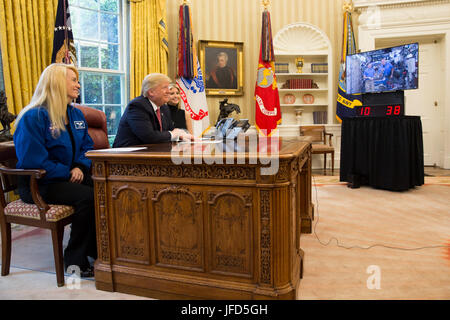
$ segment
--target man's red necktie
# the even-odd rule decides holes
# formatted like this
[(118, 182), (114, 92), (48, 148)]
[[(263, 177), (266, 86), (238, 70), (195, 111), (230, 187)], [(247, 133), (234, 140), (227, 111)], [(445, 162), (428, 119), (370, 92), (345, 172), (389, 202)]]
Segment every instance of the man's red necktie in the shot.
[(160, 108), (158, 107), (156, 111), (156, 113), (160, 126), (160, 131), (162, 131), (162, 123), (161, 119)]

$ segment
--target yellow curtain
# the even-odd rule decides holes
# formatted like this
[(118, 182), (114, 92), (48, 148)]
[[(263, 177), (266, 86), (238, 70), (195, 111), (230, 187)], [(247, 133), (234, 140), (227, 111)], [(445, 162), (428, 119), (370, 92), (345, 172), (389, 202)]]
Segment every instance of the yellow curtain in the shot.
[(131, 30), (130, 67), (130, 98), (132, 99), (141, 94), (141, 87), (144, 77), (150, 73), (157, 72), (167, 74), (168, 48), (166, 22), (166, 0), (130, 0), (131, 18)]
[(51, 62), (54, 27), (56, 13), (58, 0), (0, 0), (0, 40), (2, 55), (5, 89), (8, 100), (8, 107), (10, 112), (18, 114), (23, 107), (27, 105), (30, 100), (39, 79), (40, 74)]

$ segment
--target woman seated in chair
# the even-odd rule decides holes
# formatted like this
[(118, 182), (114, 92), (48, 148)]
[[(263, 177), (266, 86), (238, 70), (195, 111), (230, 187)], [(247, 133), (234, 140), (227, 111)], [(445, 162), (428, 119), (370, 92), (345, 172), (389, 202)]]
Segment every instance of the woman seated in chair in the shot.
[(169, 107), (174, 128), (178, 128), (187, 130), (191, 134), (193, 134), (192, 124), (192, 120), (189, 112), (180, 108), (180, 93), (179, 88), (173, 83), (169, 85), (170, 95), (169, 100), (167, 104)]
[[(69, 104), (78, 97), (80, 86), (78, 82), (78, 71), (74, 66), (62, 64), (51, 64), (42, 73), (30, 103), (19, 114), (16, 121), (16, 130), (14, 134), (14, 141), (18, 161), (16, 167), (24, 169), (46, 169), (46, 174), (38, 183), (39, 190), (42, 197), (47, 203), (74, 206), (74, 211), (69, 242), (64, 252), (64, 264), (66, 269), (74, 265), (78, 266), (82, 277), (92, 277), (94, 273), (87, 256), (97, 259), (95, 228), (95, 213), (93, 183), (90, 175), (91, 161), (85, 157), (85, 153), (93, 148), (93, 142), (88, 134), (86, 121), (81, 111)], [(29, 178), (20, 177), (19, 184), (19, 193), (22, 200), (28, 203), (33, 203), (29, 185)]]

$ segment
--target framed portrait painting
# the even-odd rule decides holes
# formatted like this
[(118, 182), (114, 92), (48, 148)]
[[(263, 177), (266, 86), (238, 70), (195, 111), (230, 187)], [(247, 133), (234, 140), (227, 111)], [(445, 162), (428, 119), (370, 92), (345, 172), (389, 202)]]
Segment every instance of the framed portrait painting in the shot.
[(205, 85), (206, 91), (206, 95), (215, 96), (239, 96), (244, 94), (243, 87), (243, 42), (237, 42), (213, 41), (205, 40), (199, 40), (199, 61), (204, 74)]

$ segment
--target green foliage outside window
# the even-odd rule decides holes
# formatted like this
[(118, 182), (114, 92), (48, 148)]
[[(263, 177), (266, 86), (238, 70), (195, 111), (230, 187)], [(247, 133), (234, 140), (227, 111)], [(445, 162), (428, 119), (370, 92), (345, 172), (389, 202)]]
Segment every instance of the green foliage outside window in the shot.
[(81, 103), (88, 106), (104, 111), (107, 117), (107, 126), (109, 138), (111, 145), (115, 136), (124, 106), (124, 91), (125, 73), (121, 65), (120, 26), (120, 11), (119, 0), (69, 0), (74, 39), (77, 50), (78, 64), (80, 73), (81, 93)]

